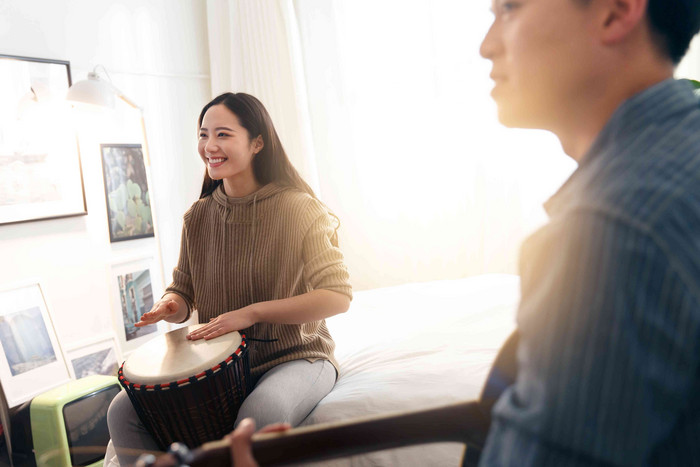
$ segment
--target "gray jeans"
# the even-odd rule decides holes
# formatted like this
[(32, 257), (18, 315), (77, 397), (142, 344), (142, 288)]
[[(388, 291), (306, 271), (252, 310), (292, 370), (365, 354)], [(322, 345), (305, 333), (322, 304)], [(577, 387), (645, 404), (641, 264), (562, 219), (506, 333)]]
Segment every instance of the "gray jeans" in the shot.
[[(313, 409), (323, 397), (329, 393), (335, 384), (336, 370), (328, 360), (318, 360), (312, 363), (305, 360), (294, 360), (273, 367), (260, 378), (254, 389), (244, 401), (239, 410), (236, 425), (243, 419), (249, 417), (255, 419), (258, 428), (277, 422), (287, 422), (294, 426), (299, 425)], [(122, 390), (113, 400), (109, 408), (107, 418), (110, 435), (121, 466), (132, 465), (140, 454), (146, 451), (159, 451), (158, 446), (139, 419), (126, 393)]]

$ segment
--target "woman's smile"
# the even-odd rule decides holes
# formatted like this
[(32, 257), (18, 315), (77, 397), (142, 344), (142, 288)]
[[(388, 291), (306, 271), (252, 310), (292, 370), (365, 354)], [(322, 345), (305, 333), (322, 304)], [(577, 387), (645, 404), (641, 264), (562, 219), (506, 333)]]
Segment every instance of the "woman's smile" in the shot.
[(208, 165), (210, 168), (214, 168), (218, 167), (224, 163), (227, 159), (228, 158), (214, 157), (207, 157), (207, 161)]

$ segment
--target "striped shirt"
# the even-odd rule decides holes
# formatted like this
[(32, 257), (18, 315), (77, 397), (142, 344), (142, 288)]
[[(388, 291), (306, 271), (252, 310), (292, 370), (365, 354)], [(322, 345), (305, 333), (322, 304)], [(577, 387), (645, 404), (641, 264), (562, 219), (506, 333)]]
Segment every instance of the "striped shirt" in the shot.
[(555, 466), (612, 465), (700, 465), (700, 105), (687, 82), (668, 79), (623, 102), (606, 125), (574, 173), (546, 205), (551, 222), (524, 242), (521, 253), (522, 300), (516, 317), (520, 335), (517, 381), (503, 393), (494, 409), (494, 419), (480, 465)]
[[(292, 297), (317, 289), (331, 290), (352, 297), (352, 291), (342, 253), (331, 243), (336, 229), (325, 207), (309, 195), (298, 190), (271, 183), (242, 198), (227, 197), (221, 185), (210, 195), (194, 203), (184, 216), (180, 258), (173, 272), (173, 282), (165, 291), (179, 294), (191, 308), (197, 309), (199, 321), (205, 323), (220, 314), (242, 308), (253, 303)], [(299, 324), (258, 323), (242, 331), (250, 337), (275, 340), (272, 342), (253, 343), (249, 355), (252, 373), (256, 378), (277, 364), (298, 359), (327, 359), (338, 369), (333, 353), (335, 347), (324, 320)]]

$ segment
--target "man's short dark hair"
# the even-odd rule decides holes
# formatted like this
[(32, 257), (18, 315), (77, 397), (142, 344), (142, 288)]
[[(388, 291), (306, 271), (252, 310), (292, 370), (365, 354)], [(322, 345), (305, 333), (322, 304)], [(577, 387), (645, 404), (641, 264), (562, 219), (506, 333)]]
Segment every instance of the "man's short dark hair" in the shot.
[(700, 0), (649, 0), (648, 9), (648, 15), (652, 30), (659, 44), (675, 64), (679, 63), (687, 51), (692, 38), (700, 31)]
[[(700, 31), (700, 0), (648, 0), (647, 14), (654, 38), (661, 51), (665, 53), (675, 64), (679, 63), (687, 51), (692, 38)], [(591, 0), (574, 0), (581, 4), (588, 4)]]

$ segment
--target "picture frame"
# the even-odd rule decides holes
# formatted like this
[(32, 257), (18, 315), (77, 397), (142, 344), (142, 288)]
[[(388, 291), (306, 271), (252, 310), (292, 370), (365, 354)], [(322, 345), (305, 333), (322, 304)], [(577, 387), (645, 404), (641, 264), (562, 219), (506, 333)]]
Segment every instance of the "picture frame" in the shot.
[(61, 347), (55, 332), (52, 320), (41, 285), (37, 280), (3, 286), (0, 290), (0, 346), (2, 350), (0, 357), (0, 380), (9, 408), (14, 407), (42, 393), (71, 380)]
[(68, 365), (71, 378), (78, 379), (92, 375), (101, 375), (116, 376), (118, 368), (123, 361), (115, 336), (112, 334), (77, 344), (67, 350), (66, 358), (69, 364)]
[(0, 225), (86, 215), (87, 209), (77, 134), (69, 116), (71, 108), (65, 96), (72, 83), (69, 61), (44, 59), (0, 54), (0, 119)]
[(148, 237), (154, 237), (154, 230), (146, 168), (143, 151), (140, 144), (100, 144), (106, 204), (108, 218), (110, 243)]
[(167, 330), (167, 323), (163, 321), (146, 327), (135, 327), (134, 325), (144, 313), (150, 311), (153, 305), (162, 296), (161, 281), (153, 257), (147, 257), (112, 265), (111, 278), (113, 320), (116, 338), (122, 355), (126, 355), (144, 343)]

